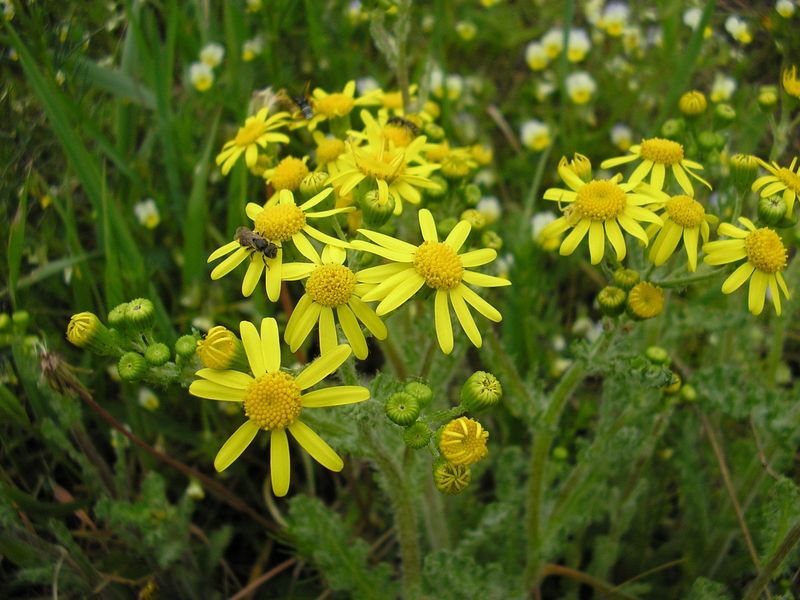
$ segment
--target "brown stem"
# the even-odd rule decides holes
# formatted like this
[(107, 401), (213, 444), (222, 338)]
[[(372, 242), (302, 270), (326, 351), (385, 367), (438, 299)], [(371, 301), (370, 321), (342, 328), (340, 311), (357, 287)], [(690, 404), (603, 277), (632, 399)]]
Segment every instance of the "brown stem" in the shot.
[(297, 562), (296, 559), (289, 559), (285, 561), (251, 582), (234, 595), (229, 598), (229, 600), (240, 600), (275, 576), (281, 572), (292, 566)]
[(586, 573), (565, 566), (554, 564), (546, 564), (542, 567), (541, 576), (542, 579), (550, 575), (557, 575), (567, 577), (584, 584), (588, 585), (598, 591), (599, 593), (612, 598), (622, 598), (628, 600), (635, 600), (635, 597), (627, 594), (618, 590), (613, 586)]

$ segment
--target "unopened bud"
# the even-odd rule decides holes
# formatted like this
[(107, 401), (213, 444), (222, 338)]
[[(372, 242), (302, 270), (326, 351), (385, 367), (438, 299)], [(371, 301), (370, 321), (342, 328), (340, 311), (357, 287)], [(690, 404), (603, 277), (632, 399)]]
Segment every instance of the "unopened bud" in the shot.
[(455, 465), (450, 463), (445, 460), (439, 459), (434, 463), (433, 472), (433, 477), (437, 490), (445, 494), (452, 495), (456, 495), (462, 492), (469, 486), (471, 479), (471, 472), (469, 467), (465, 465)]
[(461, 388), (460, 395), (461, 404), (470, 411), (477, 412), (488, 409), (498, 404), (502, 398), (503, 392), (502, 386), (498, 379), (491, 373), (481, 371), (477, 371), (470, 376)]
[(403, 392), (397, 392), (388, 398), (385, 408), (385, 412), (388, 418), (393, 422), (404, 427), (410, 425), (416, 421), (420, 412), (419, 402), (414, 397), (407, 393)]
[(147, 362), (150, 366), (160, 366), (169, 361), (171, 357), (171, 353), (169, 348), (166, 344), (158, 342), (150, 345), (146, 349), (144, 355)]
[(427, 424), (417, 421), (405, 429), (403, 436), (404, 443), (409, 447), (413, 449), (421, 449), (427, 446), (432, 436), (432, 434)]
[(118, 363), (118, 370), (120, 378), (124, 381), (137, 381), (143, 378), (148, 370), (148, 366), (144, 357), (140, 354), (136, 352), (128, 352), (123, 354)]
[(67, 339), (73, 344), (78, 347), (86, 349), (97, 354), (104, 355), (112, 354), (114, 350), (115, 346), (113, 337), (111, 333), (93, 312), (84, 312), (73, 315), (67, 328)]
[(597, 294), (597, 300), (601, 310), (606, 316), (617, 316), (624, 312), (626, 303), (627, 296), (626, 292), (622, 288), (614, 286), (606, 286)]
[(372, 227), (378, 227), (387, 222), (392, 215), (395, 208), (395, 201), (392, 194), (387, 194), (385, 198), (381, 199), (378, 189), (368, 191), (362, 195), (359, 200), (359, 206), (361, 207), (364, 221), (365, 224)]

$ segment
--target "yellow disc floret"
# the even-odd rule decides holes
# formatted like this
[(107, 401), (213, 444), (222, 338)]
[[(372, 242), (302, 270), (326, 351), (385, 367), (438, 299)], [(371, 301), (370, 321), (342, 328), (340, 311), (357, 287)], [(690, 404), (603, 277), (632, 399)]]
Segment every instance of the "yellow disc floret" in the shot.
[(453, 248), (444, 243), (425, 241), (416, 250), (413, 261), (413, 265), (417, 272), (422, 276), (429, 287), (441, 290), (448, 290), (456, 288), (460, 284), (464, 269), (461, 260)]
[(279, 371), (263, 375), (254, 380), (247, 388), (244, 399), (244, 410), (247, 417), (261, 428), (267, 430), (284, 429), (293, 423), (301, 413), (301, 391), (294, 378), (290, 374)]
[(310, 171), (303, 160), (289, 156), (280, 161), (274, 170), (270, 182), (275, 190), (289, 189), (293, 191), (299, 188), (301, 182)]
[(323, 165), (335, 161), (346, 149), (344, 141), (336, 138), (325, 138), (318, 142), (316, 153), (316, 159), (318, 164)]
[(749, 234), (744, 240), (745, 248), (749, 261), (757, 270), (770, 274), (785, 269), (787, 262), (787, 250), (776, 232), (769, 228), (759, 228)]
[(235, 140), (235, 144), (242, 147), (247, 146), (253, 143), (268, 130), (266, 124), (263, 120), (261, 120), (251, 117), (246, 120), (246, 124), (238, 130)]
[(660, 138), (650, 138), (652, 139), (643, 140), (640, 147), (640, 155), (646, 160), (665, 165), (673, 165), (681, 163), (684, 158), (684, 151), (682, 145), (674, 141)]
[(788, 168), (782, 167), (777, 170), (776, 174), (780, 181), (786, 185), (790, 189), (800, 195), (800, 176)]
[(289, 240), (306, 225), (306, 216), (300, 208), (293, 204), (280, 204), (266, 207), (257, 215), (254, 221), (256, 232), (267, 239), (276, 242)]
[(639, 319), (647, 319), (655, 317), (663, 312), (665, 300), (664, 299), (664, 294), (662, 289), (648, 282), (640, 282), (633, 287), (629, 292), (628, 297), (628, 306), (633, 316)]
[(595, 221), (604, 221), (616, 217), (623, 212), (626, 206), (626, 198), (624, 190), (618, 185), (612, 181), (606, 180), (593, 180), (580, 188), (577, 193), (577, 197), (573, 205), (575, 211), (583, 217)]
[(340, 93), (333, 93), (315, 101), (315, 110), (328, 118), (338, 117), (347, 115), (352, 111), (354, 104), (354, 99), (347, 95)]
[(443, 456), (451, 463), (457, 465), (470, 465), (487, 456), (488, 452), (486, 445), (489, 434), (478, 421), (465, 417), (460, 417), (449, 422), (442, 431), (439, 446)]
[(353, 156), (357, 167), (365, 176), (385, 181), (389, 184), (402, 175), (405, 167), (404, 153), (386, 150), (385, 145), (378, 151), (368, 151), (361, 149), (353, 148)]
[(356, 284), (356, 276), (349, 268), (338, 264), (327, 264), (316, 267), (309, 277), (306, 286), (306, 292), (314, 302), (327, 307), (335, 307), (347, 304), (351, 297)]
[(679, 226), (687, 228), (691, 228), (699, 226), (704, 221), (705, 213), (701, 204), (689, 196), (683, 195), (679, 195), (671, 198), (666, 205), (666, 209), (670, 219)]

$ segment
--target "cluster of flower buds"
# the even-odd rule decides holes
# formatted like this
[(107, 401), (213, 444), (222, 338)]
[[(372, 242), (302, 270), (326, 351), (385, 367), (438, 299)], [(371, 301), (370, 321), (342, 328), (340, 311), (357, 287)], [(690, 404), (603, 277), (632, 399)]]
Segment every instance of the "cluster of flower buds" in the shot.
[(618, 269), (613, 276), (613, 284), (605, 287), (598, 293), (597, 299), (600, 309), (605, 315), (614, 317), (626, 312), (631, 319), (638, 320), (646, 320), (657, 316), (663, 312), (665, 300), (663, 290), (649, 282), (640, 280), (640, 276), (637, 271), (630, 269)]
[(386, 416), (394, 423), (404, 427), (403, 440), (408, 447), (417, 450), (427, 448), (434, 454), (433, 477), (437, 489), (443, 493), (453, 495), (465, 490), (471, 480), (470, 466), (488, 455), (487, 443), (489, 434), (477, 420), (463, 416), (463, 412), (477, 412), (484, 411), (498, 404), (502, 397), (502, 386), (495, 376), (490, 373), (478, 371), (468, 378), (460, 390), (460, 405), (448, 410), (427, 413), (433, 399), (433, 393), (430, 387), (419, 381), (407, 383), (403, 390), (390, 395), (385, 405)]
[(174, 351), (165, 343), (155, 340), (153, 332), (156, 316), (155, 308), (152, 302), (144, 297), (118, 305), (109, 312), (105, 323), (93, 312), (83, 312), (73, 315), (67, 328), (67, 339), (76, 346), (102, 356), (110, 356), (118, 359), (117, 368), (120, 378), (124, 381), (145, 381), (161, 385), (166, 385), (180, 379), (184, 368), (188, 373), (195, 369), (195, 356), (198, 346), (198, 337), (194, 335), (183, 336), (175, 342)]

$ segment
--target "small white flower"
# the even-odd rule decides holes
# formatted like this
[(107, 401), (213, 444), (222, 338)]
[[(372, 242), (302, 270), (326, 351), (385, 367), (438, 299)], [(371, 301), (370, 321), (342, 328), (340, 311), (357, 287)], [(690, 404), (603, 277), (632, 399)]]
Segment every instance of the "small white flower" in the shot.
[(694, 30), (699, 26), (702, 15), (702, 9), (698, 7), (691, 7), (686, 10), (683, 14), (683, 20), (684, 24)]
[(749, 44), (752, 40), (752, 35), (750, 32), (747, 22), (735, 15), (730, 15), (725, 22), (725, 29), (737, 42), (744, 44)]
[(563, 38), (564, 34), (562, 29), (555, 28), (548, 31), (542, 38), (541, 43), (547, 55), (552, 59), (557, 57), (561, 52), (563, 48)]
[(563, 352), (566, 348), (566, 341), (563, 335), (557, 334), (552, 337), (551, 343), (553, 350), (558, 353)]
[(201, 484), (195, 479), (191, 479), (185, 491), (186, 496), (196, 501), (202, 500), (205, 496), (205, 492)]
[(492, 187), (496, 182), (496, 174), (490, 169), (486, 168), (478, 171), (473, 178), (473, 182), (478, 185), (488, 188)]
[(717, 73), (715, 76), (710, 93), (710, 98), (712, 102), (725, 102), (729, 100), (736, 89), (737, 85), (736, 80), (729, 76)]
[(577, 336), (586, 336), (592, 328), (593, 324), (592, 320), (585, 316), (581, 316), (574, 321), (572, 328), (572, 333)]
[(602, 18), (602, 12), (604, 0), (586, 0), (584, 7), (584, 13), (588, 22), (597, 27)]
[(584, 104), (589, 101), (596, 91), (597, 87), (593, 78), (586, 71), (581, 71), (570, 74), (565, 81), (565, 85), (569, 96), (573, 103), (578, 104)]
[(629, 15), (629, 9), (627, 5), (619, 2), (612, 2), (607, 5), (603, 11), (600, 23), (601, 27), (612, 37), (618, 37), (622, 34), (624, 29), (627, 24)]
[(520, 136), (523, 144), (531, 150), (539, 151), (549, 146), (551, 142), (551, 135), (549, 126), (540, 120), (533, 119), (524, 122), (521, 127)]
[(485, 196), (480, 199), (475, 208), (485, 217), (488, 224), (496, 222), (500, 217), (502, 213), (502, 207), (497, 197), (493, 196)]
[(138, 394), (138, 402), (140, 406), (149, 411), (154, 411), (158, 409), (160, 405), (159, 399), (153, 391), (146, 387), (140, 387)]
[(380, 88), (379, 82), (373, 77), (369, 76), (365, 76), (356, 80), (356, 88), (359, 96), (362, 96)]
[(538, 213), (533, 216), (531, 220), (531, 231), (532, 239), (538, 243), (541, 243), (540, 235), (542, 231), (546, 226), (555, 221), (557, 217), (555, 213), (551, 211), (543, 211), (545, 212)]
[(160, 214), (157, 206), (155, 202), (152, 198), (148, 198), (134, 205), (134, 212), (140, 224), (149, 229), (154, 229), (160, 222)]
[(214, 75), (210, 66), (205, 63), (199, 62), (195, 62), (190, 65), (189, 72), (189, 78), (191, 83), (198, 91), (203, 92), (209, 89), (213, 85), (214, 79)]
[(618, 148), (623, 151), (627, 151), (632, 143), (633, 133), (630, 127), (624, 124), (615, 124), (610, 131), (610, 138), (612, 143)]
[(550, 60), (550, 58), (542, 43), (533, 41), (526, 46), (525, 58), (528, 65), (532, 70), (537, 71), (546, 68)]
[(568, 41), (567, 57), (570, 62), (579, 62), (583, 60), (591, 47), (591, 42), (589, 37), (585, 30), (581, 29), (572, 29), (570, 33)]
[(457, 33), (462, 40), (467, 41), (471, 41), (476, 36), (477, 32), (477, 26), (473, 22), (469, 21), (460, 21), (455, 24), (455, 29)]
[(556, 86), (554, 82), (547, 80), (536, 82), (535, 95), (537, 100), (541, 102), (545, 100), (556, 90)]
[(776, 4), (775, 8), (779, 15), (785, 18), (790, 18), (794, 14), (796, 9), (795, 4), (793, 0), (778, 0)]
[(216, 67), (221, 63), (225, 53), (225, 49), (221, 44), (214, 42), (210, 42), (201, 49), (199, 56), (201, 62), (212, 68)]
[(259, 36), (256, 37), (245, 41), (242, 48), (242, 58), (245, 62), (249, 62), (253, 60), (263, 52), (263, 39)]

